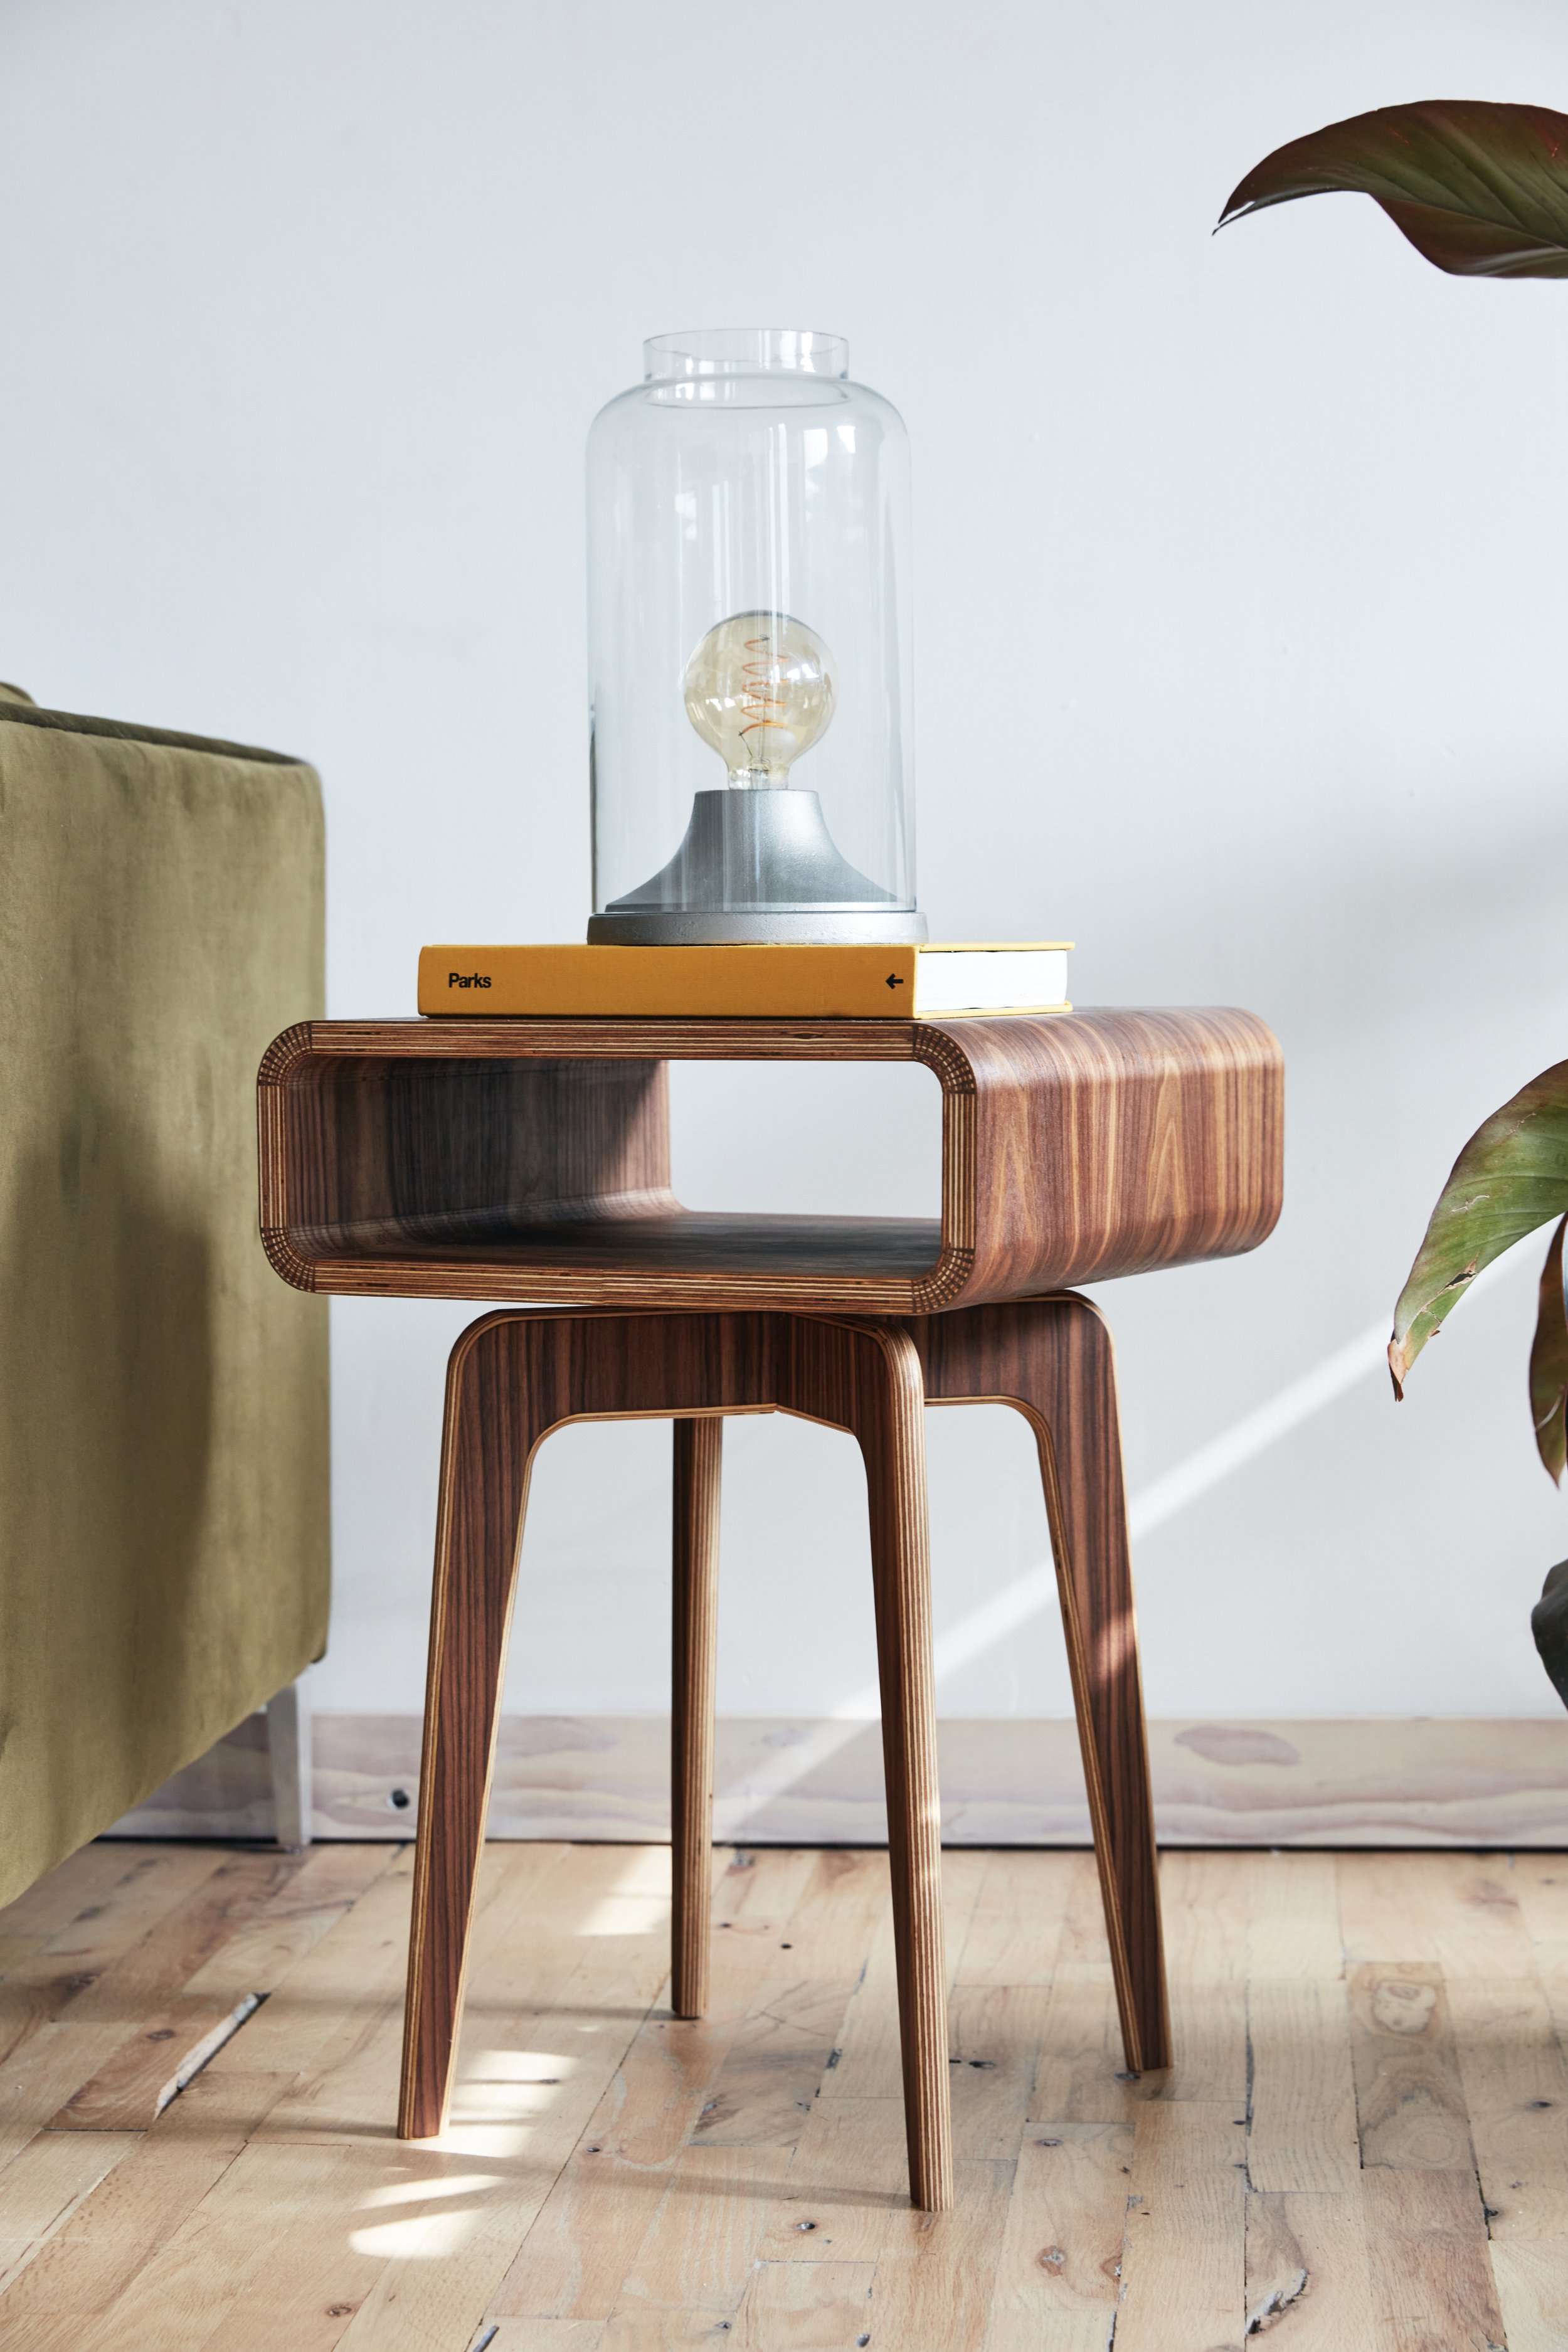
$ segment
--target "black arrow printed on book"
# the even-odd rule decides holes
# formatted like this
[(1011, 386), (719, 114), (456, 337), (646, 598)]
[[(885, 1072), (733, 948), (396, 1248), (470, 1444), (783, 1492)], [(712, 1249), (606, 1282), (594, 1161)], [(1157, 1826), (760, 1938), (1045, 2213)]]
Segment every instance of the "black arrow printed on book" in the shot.
[(889, 989), (894, 989), (898, 986), (904, 984), (902, 978), (897, 975), (889, 974), (887, 979), (886, 983)]

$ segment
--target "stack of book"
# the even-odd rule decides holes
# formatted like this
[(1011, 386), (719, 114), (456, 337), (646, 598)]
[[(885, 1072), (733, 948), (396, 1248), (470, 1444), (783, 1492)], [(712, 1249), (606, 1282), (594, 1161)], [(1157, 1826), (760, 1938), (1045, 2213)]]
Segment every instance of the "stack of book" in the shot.
[(1067, 1013), (1067, 943), (895, 945), (720, 945), (658, 947), (594, 945), (426, 946), (419, 956), (417, 1010), (426, 1016), (904, 1018), (975, 1013)]

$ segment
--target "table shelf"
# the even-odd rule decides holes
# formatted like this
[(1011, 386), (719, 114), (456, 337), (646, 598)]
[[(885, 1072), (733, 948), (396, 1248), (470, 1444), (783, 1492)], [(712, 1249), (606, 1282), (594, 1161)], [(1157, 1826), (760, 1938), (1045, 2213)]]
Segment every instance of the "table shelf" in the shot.
[[(912, 1021), (437, 1020), (303, 1024), (275, 1041), (260, 1069), (261, 1231), (273, 1265), (299, 1288), (339, 1293), (693, 1308), (812, 1304), (874, 1314), (926, 1313), (1251, 1249), (1273, 1228), (1279, 1204), (1282, 1072), (1278, 1043), (1255, 1015), (1208, 1009)], [(667, 1065), (670, 1060), (920, 1061), (943, 1088), (941, 1221), (690, 1212), (670, 1191)]]

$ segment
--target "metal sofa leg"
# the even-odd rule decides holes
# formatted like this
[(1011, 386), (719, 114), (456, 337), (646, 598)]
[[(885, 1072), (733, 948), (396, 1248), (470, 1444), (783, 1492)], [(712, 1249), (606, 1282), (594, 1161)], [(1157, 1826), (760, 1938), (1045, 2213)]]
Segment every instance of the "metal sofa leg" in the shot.
[(297, 1851), (311, 1843), (312, 1783), (310, 1706), (307, 1682), (301, 1675), (269, 1699), (266, 1709), (277, 1843), (286, 1851)]

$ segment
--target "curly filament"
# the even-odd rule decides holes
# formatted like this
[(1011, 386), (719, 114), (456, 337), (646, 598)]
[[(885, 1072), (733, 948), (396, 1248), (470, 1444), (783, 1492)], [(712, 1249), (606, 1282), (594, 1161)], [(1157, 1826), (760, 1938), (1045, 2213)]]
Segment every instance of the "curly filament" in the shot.
[(742, 688), (740, 699), (746, 721), (739, 730), (742, 737), (762, 730), (784, 728), (785, 720), (764, 714), (784, 709), (783, 698), (766, 690), (778, 685), (778, 666), (769, 636), (763, 636), (744, 641), (744, 650), (755, 657), (741, 666), (743, 677), (759, 681)]

